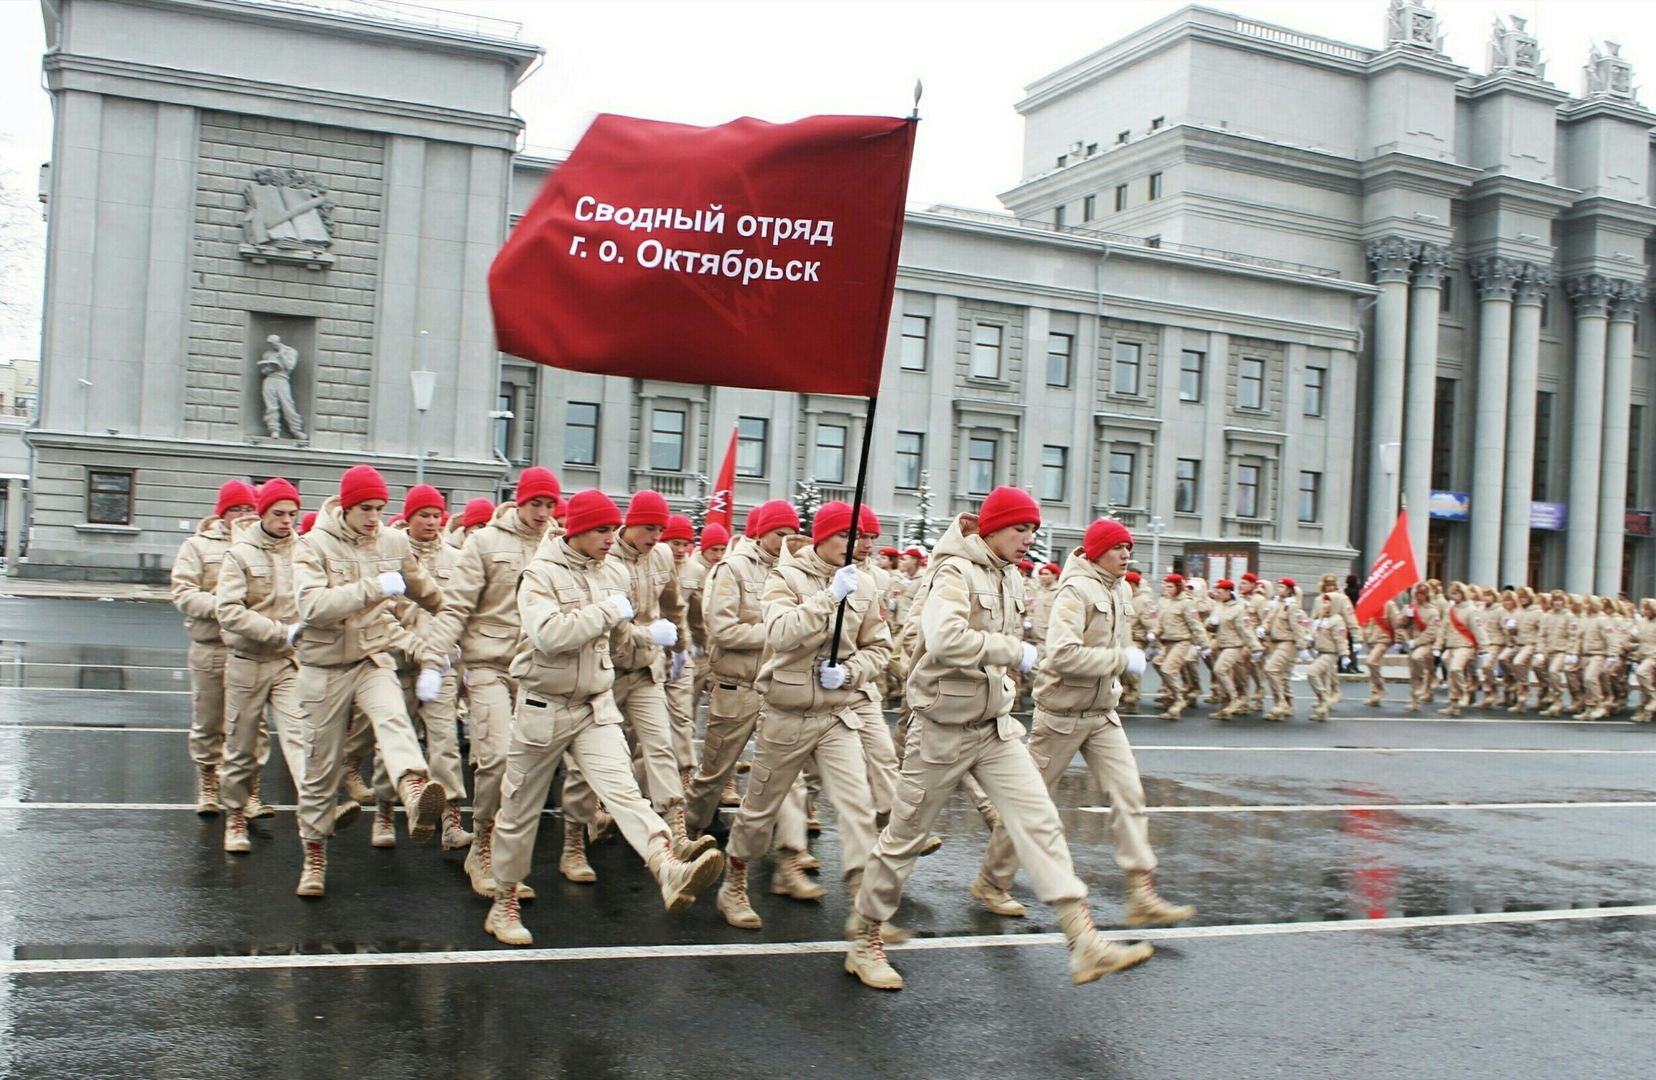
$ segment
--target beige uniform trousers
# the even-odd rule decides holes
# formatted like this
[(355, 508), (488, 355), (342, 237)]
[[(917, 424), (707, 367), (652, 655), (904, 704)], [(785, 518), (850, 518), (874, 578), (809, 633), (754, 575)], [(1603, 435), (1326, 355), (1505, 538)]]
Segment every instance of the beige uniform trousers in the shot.
[(845, 722), (859, 715), (853, 710), (814, 717), (768, 709), (758, 734), (747, 788), (727, 845), (728, 855), (748, 863), (768, 853), (779, 822), (806, 761), (814, 762), (828, 796), (835, 806), (841, 841), (841, 872), (846, 877), (862, 871), (873, 845), (876, 829), (860, 735)]
[(1580, 662), (1573, 666), (1567, 663), (1567, 654), (1554, 654), (1548, 661), (1548, 676), (1554, 695), (1553, 700), (1560, 705), (1564, 704), (1567, 690), (1570, 704), (1579, 707), (1584, 699)]
[(1163, 642), (1163, 654), (1157, 664), (1165, 689), (1171, 694), (1188, 696), (1199, 693), (1200, 687), (1186, 682), (1186, 668), (1195, 656), (1194, 647), (1189, 640)]
[(1412, 700), (1417, 703), (1425, 703), (1432, 699), (1434, 691), (1433, 681), (1436, 662), (1433, 652), (1432, 645), (1428, 644), (1419, 644), (1409, 653), (1408, 658)]
[(1291, 707), (1290, 677), (1296, 658), (1297, 650), (1293, 641), (1279, 640), (1270, 642), (1268, 651), (1263, 664), (1265, 676), (1272, 696), (1279, 707)]
[(505, 671), (497, 668), (467, 665), (466, 686), (470, 705), (468, 718), (469, 756), (473, 769), (473, 827), (493, 824), (500, 806), (502, 781), (511, 740), (514, 684)]
[(1602, 655), (1590, 655), (1582, 657), (1582, 668), (1581, 682), (1586, 706), (1593, 708), (1606, 703), (1606, 690), (1610, 658)]
[[(1028, 751), (1049, 792), (1053, 792), (1078, 751), (1082, 755), (1092, 777), (1102, 790), (1111, 809), (1108, 822), (1118, 866), (1125, 871), (1152, 871), (1159, 865), (1148, 840), (1148, 818), (1141, 778), (1132, 749), (1119, 720), (1108, 714), (1083, 718), (1054, 716), (1036, 708)], [(1019, 862), (1009, 834), (1003, 826), (995, 828), (982, 864), (982, 876), (1003, 891), (1010, 890)]]
[(1515, 702), (1527, 702), (1530, 690), (1531, 674), (1534, 665), (1535, 645), (1526, 645), (1512, 650), (1513, 655), (1506, 661), (1508, 682), (1515, 697)]
[(671, 733), (671, 745), (679, 770), (693, 768), (695, 764), (694, 743), (694, 721), (699, 698), (697, 694), (698, 684), (696, 669), (698, 665), (695, 660), (687, 658), (684, 669), (679, 678), (666, 683), (664, 689)]
[[(906, 756), (910, 733), (917, 724), (917, 719), (913, 711), (906, 708), (900, 712), (893, 743), (897, 759), (900, 783), (901, 768)], [(971, 774), (966, 774), (961, 781), (961, 786), (979, 813), (987, 818), (986, 810), (992, 809), (992, 805), (982, 786)]]
[[(459, 680), (453, 669), (445, 673), (438, 697), (429, 702), (420, 702), (415, 691), (419, 668), (401, 672), (399, 677), (404, 691), (405, 706), (414, 725), (417, 736), (423, 739), (431, 778), (442, 786), (450, 803), (456, 806), (465, 798), (464, 776), (459, 749), (457, 704)], [(376, 753), (373, 784), (378, 801), (396, 803), (397, 797), (382, 755)], [(347, 735), (347, 759), (351, 739)]]
[[(613, 691), (615, 701), (624, 715), (626, 734), (641, 760), (641, 769), (635, 767), (635, 785), (649, 797), (652, 805), (659, 814), (684, 803), (684, 790), (672, 744), (673, 734), (662, 684), (655, 682), (650, 670), (616, 674)], [(562, 796), (562, 805), (566, 818), (589, 825), (594, 819), (600, 801), (582, 773), (578, 762), (569, 761)]]
[(685, 794), (687, 824), (694, 829), (706, 829), (713, 820), (724, 785), (734, 771), (740, 755), (755, 731), (761, 710), (761, 697), (752, 687), (719, 681), (716, 675), (710, 689), (708, 716), (701, 760)]
[(333, 833), (335, 795), (353, 705), (360, 707), (372, 724), (378, 750), (393, 781), (399, 781), (406, 773), (427, 774), (427, 766), (407, 712), (402, 687), (390, 657), (380, 654), (348, 666), (307, 665), (301, 668), (299, 686), (303, 712), (304, 775), (298, 798), (299, 831), (303, 840), (327, 840)]
[(628, 746), (618, 723), (596, 724), (591, 704), (573, 708), (545, 702), (528, 692), (520, 692), (518, 714), (512, 725), (499, 807), (494, 822), (491, 857), (495, 879), (503, 884), (522, 882), (529, 872), (536, 839), (556, 767), (566, 757), (579, 768), (629, 844), (648, 861), (653, 852), (667, 850), (670, 829), (643, 798), (632, 771)]
[(1224, 703), (1239, 702), (1247, 696), (1247, 667), (1249, 659), (1249, 649), (1244, 646), (1231, 646), (1220, 649), (1213, 670), (1213, 680)]
[(1319, 651), (1308, 672), (1308, 679), (1318, 704), (1330, 707), (1339, 701), (1337, 677), (1339, 654)]
[(1477, 682), (1475, 650), (1469, 646), (1457, 646), (1445, 650), (1443, 659), (1448, 678), (1448, 699), (1449, 704), (1466, 705)]
[(862, 724), (858, 731), (866, 765), (867, 783), (874, 813), (878, 815), (889, 815), (899, 773), (897, 751), (884, 715), (878, 703), (865, 699), (857, 708)]
[(270, 742), (266, 721), (267, 704), (286, 763), (297, 789), (302, 778), (301, 766), (305, 759), (301, 731), (303, 717), (299, 689), (299, 668), (295, 658), (285, 657), (261, 660), (229, 654), (225, 666), (225, 737), (220, 775), (220, 801), (227, 809), (243, 810), (250, 800), (251, 784), (268, 759)]
[(1370, 647), (1366, 663), (1368, 677), (1373, 695), (1379, 697), (1383, 697), (1385, 693), (1385, 683), (1382, 672), (1382, 664), (1391, 646), (1389, 643), (1381, 642)]
[(1023, 728), (1009, 717), (963, 725), (947, 725), (921, 719), (910, 730), (891, 821), (875, 843), (855, 905), (860, 915), (883, 922), (891, 919), (900, 904), (903, 887), (937, 817), (963, 777), (972, 775), (980, 782), (998, 813), (1019, 862), (1027, 869), (1037, 896), (1047, 904), (1086, 898), (1087, 889), (1074, 873), (1062, 822), (1030, 753), (1021, 739)]
[(1639, 661), (1634, 671), (1641, 698), (1640, 704), (1643, 711), (1656, 712), (1656, 658)]
[(189, 738), (189, 754), (198, 767), (217, 767), (222, 760), (225, 735), (225, 671), (228, 649), (222, 643), (190, 641), (187, 654), (187, 662), (191, 677), (192, 717)]

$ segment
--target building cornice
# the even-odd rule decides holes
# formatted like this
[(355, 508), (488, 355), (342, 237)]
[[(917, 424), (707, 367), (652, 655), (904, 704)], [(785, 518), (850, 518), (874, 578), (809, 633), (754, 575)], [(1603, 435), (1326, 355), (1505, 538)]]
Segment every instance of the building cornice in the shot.
[(1503, 69), (1469, 84), (1463, 84), (1457, 88), (1457, 97), (1464, 101), (1478, 101), (1489, 97), (1502, 96), (1521, 97), (1557, 106), (1571, 100), (1570, 95), (1565, 91), (1544, 80)]
[(1458, 83), (1472, 77), (1469, 69), (1450, 60), (1443, 55), (1405, 46), (1397, 45), (1377, 54), (1364, 65), (1364, 73), (1371, 76), (1397, 70), (1407, 70)]
[[(415, 469), (415, 455), (370, 450), (328, 449), (308, 445), (301, 447), (282, 442), (255, 443), (181, 437), (162, 438), (98, 432), (35, 428), (27, 431), (26, 440), (31, 446), (141, 456), (147, 455), (164, 457), (197, 456), (220, 461), (234, 460), (264, 472), (262, 466), (289, 467), (297, 460), (326, 469), (343, 469), (366, 460), (398, 466), (405, 462), (408, 469)], [(427, 460), (427, 470), (449, 470), (469, 473), (498, 474), (508, 468), (494, 459), (468, 459), (431, 456)]]
[(1621, 121), (1645, 128), (1656, 128), (1656, 114), (1634, 103), (1621, 101), (1606, 97), (1595, 97), (1573, 101), (1557, 110), (1560, 124), (1572, 124), (1594, 119), (1607, 118)]
[(1623, 226), (1631, 232), (1656, 228), (1656, 207), (1646, 203), (1631, 202), (1602, 196), (1590, 196), (1575, 200), (1561, 216), (1562, 220), (1569, 222), (1591, 221), (1595, 223), (1602, 222), (1615, 226)]
[(1478, 179), (1480, 169), (1450, 161), (1430, 158), (1397, 150), (1389, 150), (1362, 161), (1358, 168), (1366, 193), (1394, 187), (1448, 197), (1457, 197)]
[(1467, 190), (1465, 197), (1469, 202), (1496, 199), (1513, 203), (1519, 208), (1545, 214), (1564, 209), (1575, 203), (1581, 194), (1579, 190), (1530, 180), (1503, 173), (1484, 173)]

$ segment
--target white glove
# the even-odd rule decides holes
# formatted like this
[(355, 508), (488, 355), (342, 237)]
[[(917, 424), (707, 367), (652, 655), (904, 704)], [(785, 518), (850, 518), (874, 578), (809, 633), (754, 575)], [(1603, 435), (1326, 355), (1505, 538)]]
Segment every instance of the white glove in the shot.
[(827, 690), (837, 690), (844, 686), (846, 679), (846, 672), (843, 666), (832, 664), (825, 661), (821, 665), (819, 671), (819, 681), (822, 687)]
[(1406, 652), (1406, 646), (1402, 643), (1394, 643), (1387, 651), (1389, 654), (1398, 655)]
[(1413, 619), (1416, 614), (1415, 608), (1412, 604), (1405, 607), (1405, 613), (1408, 618)]
[(302, 623), (296, 623), (288, 625), (285, 629), (285, 641), (289, 646), (293, 645), (295, 641), (302, 629)]
[(689, 655), (684, 651), (680, 650), (672, 652), (669, 680), (675, 682), (682, 676), (687, 665)]
[(1207, 624), (1209, 627), (1216, 628), (1220, 625), (1220, 618), (1216, 613), (1208, 619)]
[(1302, 649), (1297, 656), (1301, 663), (1308, 663), (1315, 660), (1315, 654), (1312, 650)]
[(887, 607), (889, 611), (896, 612), (899, 606), (897, 598), (888, 599)]
[(1199, 658), (1204, 661), (1210, 658), (1212, 651), (1210, 648), (1202, 648), (1199, 652)]
[(416, 680), (416, 698), (422, 702), (429, 702), (434, 700), (440, 695), (443, 678), (442, 672), (434, 668), (424, 668)]
[(1158, 639), (1155, 633), (1147, 633), (1145, 636), (1147, 645), (1154, 645)]
[(630, 620), (635, 616), (635, 609), (629, 598), (625, 594), (617, 593), (608, 597), (604, 602), (612, 606), (623, 621)]
[(1022, 656), (1019, 662), (1019, 673), (1028, 673), (1036, 664), (1038, 657), (1038, 650), (1032, 643), (1022, 642)]
[(1536, 668), (1542, 667), (1546, 664), (1547, 658), (1543, 653), (1535, 653), (1532, 662), (1532, 666)]
[(381, 572), (378, 576), (378, 582), (384, 596), (400, 596), (406, 594), (406, 583), (401, 573), (393, 570)]
[(705, 655), (705, 649), (700, 646), (692, 645), (691, 652), (691, 657), (696, 660), (701, 660)]
[(651, 643), (657, 646), (671, 646), (677, 643), (678, 637), (677, 626), (671, 621), (657, 618), (648, 627)]
[(1264, 656), (1264, 652), (1255, 650), (1251, 653), (1250, 657), (1252, 661), (1257, 662), (1261, 661)]
[(1265, 640), (1267, 636), (1267, 632), (1265, 627), (1258, 627), (1255, 632), (1258, 639)]
[(1573, 666), (1578, 663), (1578, 656), (1571, 654), (1565, 657), (1566, 665)]
[(1027, 632), (1033, 629), (1033, 622), (1030, 620), (1025, 620), (1023, 624), (1023, 629)]
[(1506, 630), (1512, 630), (1516, 628), (1516, 619), (1508, 618), (1504, 620), (1503, 626)]
[(1126, 661), (1126, 673), (1136, 676), (1142, 675), (1147, 665), (1147, 658), (1144, 651), (1135, 646), (1128, 646), (1123, 650)]
[(1432, 649), (1432, 655), (1434, 660), (1440, 660), (1442, 655), (1442, 650), (1438, 649)]
[(854, 565), (846, 565), (836, 571), (830, 583), (830, 589), (836, 601), (841, 601), (854, 593), (858, 587), (859, 581), (857, 571)]

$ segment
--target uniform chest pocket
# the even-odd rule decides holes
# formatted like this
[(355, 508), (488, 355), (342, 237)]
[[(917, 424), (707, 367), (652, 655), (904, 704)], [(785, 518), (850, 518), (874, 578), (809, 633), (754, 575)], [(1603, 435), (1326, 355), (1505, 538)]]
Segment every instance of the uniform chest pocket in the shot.
[(1005, 625), (1004, 610), (1000, 593), (979, 591), (971, 593), (973, 610), (972, 623), (976, 627), (998, 631), (1003, 630)]
[(517, 555), (507, 552), (498, 552), (489, 556), (488, 561), (492, 571), (497, 574), (502, 573), (508, 573), (515, 576), (521, 569), (521, 562)]
[(556, 588), (554, 592), (561, 611), (571, 611), (587, 604), (587, 595), (584, 590), (572, 587)]
[(437, 568), (433, 573), (438, 582), (445, 587), (448, 584), (453, 572), (451, 568)]
[(330, 584), (338, 585), (354, 582), (359, 579), (359, 566), (355, 560), (330, 558), (326, 560), (326, 570)]

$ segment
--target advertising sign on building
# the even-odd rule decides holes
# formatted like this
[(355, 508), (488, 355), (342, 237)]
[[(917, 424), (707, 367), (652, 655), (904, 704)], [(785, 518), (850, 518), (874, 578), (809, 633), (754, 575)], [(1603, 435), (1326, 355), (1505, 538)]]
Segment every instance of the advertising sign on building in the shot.
[(1640, 537), (1649, 537), (1653, 535), (1653, 517), (1656, 517), (1656, 512), (1649, 510), (1627, 510), (1625, 516), (1625, 532), (1629, 535)]
[(1567, 504), (1550, 502), (1532, 501), (1530, 505), (1530, 528), (1535, 530), (1550, 531), (1563, 531), (1567, 523)]
[(1429, 514), (1431, 519), (1453, 521), (1470, 521), (1470, 497), (1468, 493), (1432, 490), (1429, 502)]

